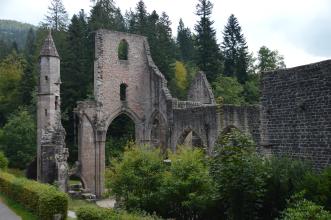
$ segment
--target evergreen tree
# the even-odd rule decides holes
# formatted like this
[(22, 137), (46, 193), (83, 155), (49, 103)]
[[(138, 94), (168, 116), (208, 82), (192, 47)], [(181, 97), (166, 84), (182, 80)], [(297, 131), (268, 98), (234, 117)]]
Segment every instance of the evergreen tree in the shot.
[(75, 108), (77, 100), (85, 100), (88, 94), (92, 93), (93, 73), (92, 71), (93, 67), (93, 59), (90, 54), (90, 45), (88, 27), (86, 15), (82, 9), (79, 14), (72, 17), (71, 22), (68, 28), (68, 32), (66, 40), (68, 42), (65, 55), (64, 53), (66, 61), (63, 66), (63, 70), (61, 76), (63, 83), (61, 90), (62, 92), (62, 112), (68, 117), (64, 117), (63, 124), (67, 132), (67, 136), (66, 141), (72, 156), (69, 160), (74, 161), (78, 159), (75, 158), (77, 149), (75, 145), (74, 135), (74, 120), (73, 109)]
[(195, 29), (197, 33), (196, 40), (196, 47), (197, 51), (196, 60), (198, 67), (206, 73), (207, 78), (210, 82), (214, 81), (221, 72), (222, 67), (220, 50), (216, 38), (216, 32), (212, 26), (214, 22), (211, 20), (211, 16), (213, 5), (209, 0), (200, 0), (196, 7), (196, 13), (200, 19), (196, 25)]
[(127, 25), (129, 28), (129, 32), (142, 35), (147, 37), (150, 46), (151, 54), (155, 63), (168, 80), (170, 80), (174, 75), (175, 51), (175, 43), (172, 37), (171, 22), (167, 14), (163, 12), (160, 17), (154, 10), (150, 15), (147, 11), (144, 3), (142, 0), (138, 2), (135, 12), (127, 12), (126, 15)]
[(97, 3), (92, 7), (91, 11), (91, 15), (89, 19), (89, 27), (91, 31), (94, 31), (101, 28), (114, 30), (119, 31), (125, 31), (125, 24), (124, 19), (118, 7), (117, 9), (113, 0), (100, 0), (95, 2)]
[(259, 72), (283, 68), (286, 68), (286, 66), (284, 62), (284, 57), (276, 50), (273, 51), (266, 47), (267, 46), (263, 46), (259, 49), (258, 54), (258, 61), (257, 68)]
[(192, 61), (195, 53), (194, 48), (194, 44), (192, 35), (190, 29), (185, 27), (182, 19), (180, 19), (179, 24), (177, 30), (177, 36), (176, 40), (177, 46), (179, 50), (179, 54), (178, 55), (180, 60), (186, 61)]
[(0, 141), (1, 145), (0, 148), (5, 154), (9, 160), (9, 166), (14, 168), (25, 169), (28, 164), (32, 161), (35, 156), (37, 151), (36, 142), (36, 129), (35, 122), (32, 117), (26, 109), (21, 108), (10, 116), (8, 120), (3, 129), (3, 133), (0, 137)]
[(35, 53), (36, 48), (35, 41), (35, 34), (33, 29), (31, 28), (28, 33), (25, 45), (24, 51), (24, 55), (27, 62), (23, 73), (21, 82), (20, 83), (20, 88), (19, 86), (21, 100), (22, 104), (28, 106), (32, 104), (33, 98), (33, 94), (35, 91), (36, 83), (37, 85), (36, 78), (36, 66), (37, 60), (34, 55)]
[(133, 32), (137, 34), (144, 35), (146, 35), (148, 31), (147, 28), (147, 23), (148, 15), (146, 9), (145, 3), (141, 0), (137, 3), (137, 4), (135, 16), (134, 15), (135, 20), (135, 24), (133, 28)]
[(19, 55), (14, 51), (4, 59), (0, 64), (0, 126), (2, 126), (6, 121), (9, 115), (12, 113), (13, 109), (15, 109), (20, 105), (19, 86), (22, 78), (23, 72), (26, 62), (23, 57)]
[(236, 17), (232, 14), (229, 18), (227, 24), (223, 33), (223, 38), (222, 49), (224, 57), (224, 74), (227, 76), (233, 76), (237, 77), (239, 82), (243, 83), (247, 80), (248, 74), (249, 57), (248, 48), (244, 36), (241, 32), (241, 28)]
[(47, 26), (57, 31), (61, 31), (66, 29), (68, 22), (68, 15), (62, 2), (62, 0), (52, 0), (51, 3), (51, 4), (48, 8), (48, 14), (47, 14), (45, 19), (45, 23), (43, 23), (43, 26)]

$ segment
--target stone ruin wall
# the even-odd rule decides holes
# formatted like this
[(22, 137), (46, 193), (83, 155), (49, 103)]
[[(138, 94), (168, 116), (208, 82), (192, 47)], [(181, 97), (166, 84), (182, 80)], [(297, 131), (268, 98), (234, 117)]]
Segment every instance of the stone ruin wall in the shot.
[(260, 123), (260, 106), (258, 105), (243, 106), (229, 105), (224, 105), (220, 106), (219, 113), (220, 117), (219, 118), (219, 125), (221, 134), (226, 132), (231, 128), (236, 128), (245, 133), (251, 135), (258, 147), (260, 142), (260, 129), (259, 131)]
[(294, 158), (311, 161), (315, 168), (319, 169), (331, 164), (331, 60), (321, 62), (272, 72), (267, 72), (262, 75), (261, 124), (261, 144), (263, 148), (268, 150), (275, 155), (287, 155)]

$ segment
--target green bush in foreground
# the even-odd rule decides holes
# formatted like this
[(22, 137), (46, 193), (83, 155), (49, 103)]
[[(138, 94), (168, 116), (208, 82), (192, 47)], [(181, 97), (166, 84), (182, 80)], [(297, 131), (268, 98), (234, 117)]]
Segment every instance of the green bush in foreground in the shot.
[(44, 220), (52, 220), (54, 214), (62, 214), (62, 219), (66, 219), (68, 206), (68, 198), (66, 194), (57, 190), (54, 186), (39, 183), (35, 181), (28, 180), (24, 178), (18, 178), (10, 174), (1, 171), (0, 176), (0, 192), (4, 194), (13, 200), (19, 203), (27, 209), (37, 215), (39, 219)]
[(330, 220), (331, 218), (331, 213), (325, 210), (324, 209), (323, 207), (316, 204), (315, 203), (308, 200), (304, 199), (300, 193), (292, 197), (294, 200), (284, 212), (283, 215), (283, 220), (301, 220), (305, 219), (312, 220)]
[(6, 170), (8, 165), (8, 159), (5, 157), (4, 153), (0, 151), (0, 170)]
[(111, 191), (117, 198), (122, 208), (132, 211), (137, 210), (142, 210), (148, 213), (155, 213), (160, 216), (168, 218), (183, 219), (202, 219), (208, 208), (213, 201), (214, 195), (214, 183), (212, 178), (209, 174), (207, 159), (202, 151), (197, 149), (183, 149), (175, 153), (169, 153), (169, 161), (165, 162), (162, 157), (160, 150), (152, 150), (141, 147), (134, 147), (124, 153), (123, 160), (115, 163), (113, 173), (110, 179), (110, 185)]
[(255, 145), (251, 138), (244, 134), (243, 134), (236, 130), (232, 130), (232, 131), (220, 137), (215, 148), (215, 155), (212, 159), (211, 166), (211, 173), (216, 183), (218, 192), (218, 200), (217, 204), (218, 208), (215, 212), (215, 215), (220, 214), (217, 210), (223, 210), (227, 219), (254, 219), (258, 218), (258, 214), (262, 207), (262, 202), (265, 194), (265, 190), (267, 173), (265, 168), (263, 159), (255, 153)]
[(158, 218), (156, 217), (140, 215), (141, 214), (131, 214), (124, 212), (117, 212), (110, 209), (101, 208), (95, 207), (81, 207), (76, 212), (78, 220), (157, 220)]

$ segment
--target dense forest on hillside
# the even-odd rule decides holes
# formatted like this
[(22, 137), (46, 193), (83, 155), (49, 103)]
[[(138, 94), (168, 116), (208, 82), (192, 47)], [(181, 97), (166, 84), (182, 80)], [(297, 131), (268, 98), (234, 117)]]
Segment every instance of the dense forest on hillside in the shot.
[(34, 26), (33, 25), (12, 20), (1, 20), (0, 18), (0, 44), (3, 44), (3, 41), (10, 45), (11, 44), (15, 44), (12, 46), (16, 47), (21, 50), (24, 48), (28, 32), (30, 28), (34, 29), (38, 28)]
[[(94, 41), (93, 31), (101, 28), (144, 35), (148, 38), (153, 59), (168, 81), (168, 85), (173, 96), (185, 100), (189, 85), (196, 72), (200, 70), (204, 71), (212, 87), (219, 104), (233, 104), (237, 105), (254, 104), (259, 103), (259, 74), (263, 71), (285, 67), (283, 57), (277, 52), (262, 45), (256, 56), (250, 51), (238, 20), (235, 15), (231, 15), (224, 27), (223, 38), (220, 43), (216, 38), (216, 31), (213, 26), (214, 22), (211, 18), (213, 5), (209, 0), (196, 0), (196, 13), (197, 21), (193, 31), (187, 27), (181, 18), (176, 33), (171, 29), (171, 21), (166, 12), (159, 13), (154, 10), (147, 9), (143, 1), (139, 1), (133, 10), (122, 12), (116, 5), (115, 0), (94, 0), (89, 14), (82, 10), (73, 16), (70, 20), (61, 0), (52, 0), (44, 19), (39, 27), (12, 21), (0, 20), (0, 126), (4, 129), (0, 129), (2, 148), (6, 149), (12, 143), (4, 144), (6, 138), (17, 133), (8, 134), (10, 126), (19, 126), (23, 133), (27, 131), (31, 134), (35, 133), (36, 90), (38, 75), (38, 60), (40, 48), (50, 27), (57, 48), (61, 58), (61, 75), (63, 83), (61, 87), (63, 123), (67, 132), (67, 143), (70, 149), (72, 162), (76, 160), (75, 155), (76, 148), (74, 133), (74, 119), (73, 110), (77, 101), (92, 98)], [(28, 149), (35, 149), (35, 140), (20, 139), (16, 138), (11, 150), (23, 145)], [(23, 161), (31, 161), (36, 151), (28, 150), (23, 152), (17, 159)], [(15, 124), (18, 119), (27, 121), (23, 124)]]

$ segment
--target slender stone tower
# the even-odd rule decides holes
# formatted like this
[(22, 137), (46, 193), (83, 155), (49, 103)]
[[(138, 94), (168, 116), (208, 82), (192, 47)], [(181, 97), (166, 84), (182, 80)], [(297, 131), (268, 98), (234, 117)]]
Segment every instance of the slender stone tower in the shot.
[(61, 123), (60, 98), (60, 86), (61, 82), (60, 77), (60, 58), (51, 35), (50, 31), (45, 40), (40, 53), (40, 70), (38, 94), (37, 113), (37, 147), (38, 152), (37, 175), (38, 181), (46, 183), (56, 183), (64, 192), (66, 190), (68, 175), (68, 168), (67, 163), (68, 151), (65, 147), (65, 131)]

